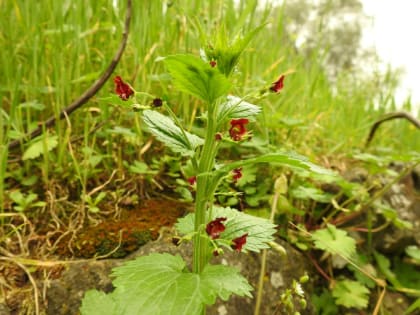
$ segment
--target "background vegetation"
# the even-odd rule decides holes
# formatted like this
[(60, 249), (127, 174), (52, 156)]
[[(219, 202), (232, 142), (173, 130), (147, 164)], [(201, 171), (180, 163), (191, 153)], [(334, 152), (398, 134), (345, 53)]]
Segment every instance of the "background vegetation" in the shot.
[[(17, 150), (8, 150), (9, 143), (16, 139), (25, 139), (25, 135), (51, 116), (58, 116), (60, 111), (80, 95), (103, 71), (113, 56), (121, 38), (126, 5), (124, 1), (32, 1), (0, 1), (0, 97), (2, 105), (0, 111), (0, 209), (2, 224), (0, 238), (2, 248), (7, 248), (4, 235), (14, 234), (8, 227), (7, 213), (16, 212), (23, 214), (33, 222), (48, 224), (39, 218), (54, 211), (62, 219), (69, 230), (100, 219), (101, 202), (115, 202), (125, 197), (140, 199), (163, 194), (175, 198), (190, 199), (186, 177), (189, 171), (146, 132), (138, 115), (120, 106), (113, 96), (114, 86), (111, 81), (82, 108), (32, 140), (24, 141)], [(182, 122), (190, 128), (197, 127), (191, 117), (199, 117), (202, 113), (201, 104), (184, 95), (175, 94), (161, 62), (156, 62), (157, 57), (182, 52), (199, 54), (202, 45), (196, 25), (198, 19), (210, 37), (217, 26), (224, 25), (229, 34), (245, 33), (263, 22), (269, 22), (251, 44), (237, 70), (237, 84), (232, 92), (244, 95), (257, 87), (266, 88), (282, 74), (286, 74), (285, 87), (279, 96), (270, 97), (262, 102), (263, 113), (254, 125), (254, 136), (243, 152), (226, 151), (226, 159), (232, 154), (246, 154), (253, 150), (269, 151), (275, 148), (292, 149), (325, 166), (344, 170), (362, 152), (371, 154), (379, 164), (393, 160), (418, 161), (420, 138), (416, 129), (405, 121), (396, 120), (381, 126), (369, 149), (363, 147), (372, 123), (383, 114), (400, 108), (413, 112), (411, 101), (396, 105), (393, 96), (398, 83), (398, 71), (390, 68), (384, 73), (374, 51), (364, 50), (360, 45), (362, 31), (368, 21), (358, 0), (335, 1), (321, 0), (316, 5), (304, 0), (286, 1), (279, 6), (262, 5), (255, 1), (190, 0), (168, 1), (134, 1), (129, 42), (116, 71), (135, 88), (167, 100)], [(257, 183), (242, 181), (240, 188), (248, 188), (247, 206), (258, 208), (264, 206), (255, 199), (268, 201), (274, 177), (267, 182), (258, 177), (257, 170), (248, 170), (256, 175)], [(237, 199), (221, 198), (220, 202), (235, 203)], [(293, 185), (298, 186), (300, 178)]]

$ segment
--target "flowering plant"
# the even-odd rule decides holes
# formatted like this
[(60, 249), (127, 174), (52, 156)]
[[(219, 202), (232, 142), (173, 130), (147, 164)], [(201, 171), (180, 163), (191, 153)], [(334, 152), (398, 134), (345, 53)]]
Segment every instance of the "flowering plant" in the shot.
[[(255, 163), (276, 163), (286, 166), (314, 172), (323, 171), (303, 157), (289, 152), (277, 152), (224, 164), (216, 163), (219, 146), (224, 141), (239, 144), (250, 139), (252, 135), (249, 129), (249, 125), (261, 111), (260, 107), (249, 102), (249, 97), (245, 98), (229, 95), (232, 85), (231, 75), (234, 71), (240, 56), (252, 37), (261, 28), (257, 28), (245, 37), (238, 36), (230, 45), (225, 38), (218, 38), (213, 46), (209, 45), (203, 50), (201, 58), (186, 54), (171, 55), (162, 59), (172, 79), (173, 84), (179, 91), (190, 94), (203, 102), (207, 111), (205, 116), (206, 124), (204, 139), (186, 130), (171, 109), (167, 102), (153, 96), (149, 106), (143, 106), (142, 117), (150, 132), (173, 151), (189, 158), (196, 174), (187, 180), (196, 189), (195, 204), (195, 211), (178, 221), (176, 228), (180, 236), (174, 239), (175, 244), (193, 240), (193, 262), (191, 270), (180, 256), (174, 256), (167, 254), (152, 254), (141, 257), (115, 269), (113, 274), (116, 278), (113, 283), (116, 289), (109, 295), (96, 291), (88, 291), (84, 299), (81, 310), (81, 314), (121, 314), (186, 315), (205, 314), (206, 305), (212, 305), (218, 297), (226, 301), (232, 294), (251, 297), (252, 288), (244, 277), (234, 267), (211, 264), (211, 257), (223, 254), (224, 250), (247, 251), (259, 252), (274, 240), (275, 226), (268, 220), (251, 216), (233, 209), (218, 207), (213, 204), (215, 192), (220, 182), (226, 178), (230, 178), (234, 182), (241, 178), (243, 167)], [(135, 98), (137, 93), (119, 77), (115, 77), (116, 92), (124, 102)], [(272, 93), (279, 93), (283, 87), (284, 75), (275, 82), (255, 94), (257, 99)], [(162, 107), (168, 116), (155, 109)], [(222, 31), (220, 37), (226, 36)]]

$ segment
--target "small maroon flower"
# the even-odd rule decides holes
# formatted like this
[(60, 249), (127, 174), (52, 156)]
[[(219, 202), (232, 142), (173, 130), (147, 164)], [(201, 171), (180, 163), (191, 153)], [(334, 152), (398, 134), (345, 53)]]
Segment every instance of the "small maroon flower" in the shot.
[(230, 137), (235, 141), (240, 141), (245, 134), (246, 136), (247, 131), (245, 125), (249, 123), (249, 120), (245, 118), (242, 118), (238, 119), (232, 119), (230, 123), (231, 124), (231, 128), (229, 130)]
[(179, 246), (181, 243), (181, 238), (177, 236), (175, 236), (172, 238), (172, 242), (175, 246)]
[(120, 76), (116, 76), (114, 79), (114, 82), (116, 86), (115, 92), (118, 94), (121, 99), (125, 101), (129, 99), (129, 97), (133, 95), (135, 93), (134, 92), (128, 84), (124, 82)]
[(273, 82), (270, 88), (270, 92), (271, 91), (275, 93), (277, 93), (279, 92), (283, 89), (284, 85), (284, 80), (285, 76), (283, 75), (281, 75), (279, 79), (277, 81)]
[(218, 132), (218, 133), (215, 134), (215, 140), (217, 141), (221, 141), (222, 139), (222, 134)]
[(158, 98), (154, 98), (156, 99), (153, 99), (152, 103), (152, 107), (153, 107), (157, 108), (162, 106), (163, 104), (163, 103), (162, 99)]
[(233, 173), (233, 174), (232, 178), (234, 183), (238, 183), (237, 182), (242, 176), (242, 166), (241, 168), (237, 168), (232, 171)]
[(191, 176), (193, 177), (189, 177), (187, 180), (192, 187), (196, 182), (196, 176)]
[(232, 249), (233, 249), (239, 252), (241, 251), (243, 246), (245, 245), (247, 236), (248, 236), (248, 233), (245, 234), (232, 240), (233, 244), (231, 245)]
[(227, 218), (223, 217), (219, 218), (217, 218), (207, 224), (206, 229), (207, 234), (213, 239), (215, 239), (219, 238), (220, 234), (225, 230), (225, 226), (222, 222), (227, 220)]
[(217, 63), (214, 59), (209, 62), (210, 66), (214, 68), (215, 66), (216, 68)]

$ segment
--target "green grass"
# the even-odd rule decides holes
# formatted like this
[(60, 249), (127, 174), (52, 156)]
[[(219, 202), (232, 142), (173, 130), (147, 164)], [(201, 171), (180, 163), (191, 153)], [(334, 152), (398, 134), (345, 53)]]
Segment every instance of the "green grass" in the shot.
[[(32, 219), (52, 213), (70, 221), (69, 230), (83, 223), (77, 214), (95, 214), (89, 210), (105, 193), (104, 202), (112, 207), (126, 197), (139, 200), (144, 192), (160, 191), (161, 187), (180, 188), (190, 195), (189, 186), (177, 177), (184, 168), (179, 157), (173, 157), (155, 140), (148, 149), (150, 138), (138, 114), (115, 104), (108, 99), (115, 93), (112, 79), (89, 102), (38, 138), (25, 143), (17, 150), (8, 151), (8, 144), (15, 139), (20, 139), (48, 118), (55, 115), (77, 98), (99, 77), (113, 57), (121, 39), (126, 3), (120, 0), (115, 8), (112, 1), (0, 0), (0, 150), (0, 231), (10, 228), (1, 214), (13, 210), (9, 194), (13, 191), (22, 192), (26, 197), (36, 193), (39, 201), (49, 201), (46, 209), (34, 207), (24, 213)], [(166, 75), (163, 62), (155, 62), (158, 57), (187, 52), (198, 55), (202, 46), (196, 24), (198, 20), (210, 39), (222, 23), (230, 36), (249, 31), (262, 23), (268, 23), (251, 43), (241, 59), (232, 93), (239, 95), (252, 94), (270, 86), (282, 74), (286, 74), (285, 88), (279, 93), (256, 103), (264, 109), (257, 122), (252, 125), (256, 145), (262, 143), (264, 147), (293, 149), (318, 161), (340, 159), (363, 150), (372, 123), (384, 114), (399, 108), (394, 101), (395, 79), (390, 72), (385, 74), (342, 71), (333, 85), (325, 68), (323, 48), (306, 55), (297, 50), (292, 40), (293, 34), (286, 34), (282, 7), (256, 9), (258, 1), (216, 0), (194, 0), (160, 1), (133, 0), (132, 20), (128, 45), (114, 74), (121, 76), (136, 89), (167, 99), (180, 121), (195, 131), (201, 122), (194, 119), (202, 114), (202, 104), (192, 97), (176, 93)], [(379, 155), (419, 152), (420, 144), (419, 130), (402, 119), (382, 124), (367, 152)], [(266, 169), (256, 189), (259, 202), (268, 199), (271, 175)], [(37, 142), (39, 156), (20, 160)], [(226, 145), (226, 158), (240, 150)], [(402, 108), (411, 112), (411, 104), (408, 100)], [(138, 97), (139, 102), (150, 102), (150, 99)], [(303, 184), (292, 177), (292, 185)], [(49, 221), (43, 216), (42, 224)]]
[[(374, 82), (372, 75), (366, 75), (365, 79), (354, 79), (350, 73), (342, 73), (334, 87), (328, 79), (320, 51), (308, 56), (300, 54), (284, 32), (284, 20), (282, 8), (256, 10), (257, 1), (240, 1), (236, 8), (233, 1), (189, 1), (185, 0), (172, 2), (160, 1), (134, 1), (129, 43), (116, 72), (130, 82), (136, 89), (167, 98), (182, 121), (192, 127), (193, 121), (189, 120), (191, 110), (200, 115), (200, 103), (184, 95), (173, 94), (170, 83), (162, 75), (165, 70), (161, 62), (155, 62), (156, 57), (183, 52), (198, 54), (201, 46), (194, 22), (197, 18), (211, 37), (217, 25), (224, 23), (228, 33), (234, 35), (243, 29), (245, 32), (267, 20), (268, 24), (251, 44), (238, 68), (237, 85), (232, 92), (241, 94), (267, 86), (281, 74), (290, 72), (285, 81), (286, 85), (280, 95), (274, 95), (262, 102), (264, 112), (255, 128), (256, 133), (275, 146), (289, 147), (313, 156), (344, 154), (361, 149), (371, 124), (382, 114), (394, 109), (392, 97), (391, 78), (379, 75)], [(113, 56), (121, 37), (125, 12), (125, 2), (120, 0), (115, 8), (110, 1), (87, 2), (80, 0), (64, 3), (52, 0), (32, 1), (0, 1), (0, 54), (2, 110), (0, 117), (0, 144), (5, 148), (10, 141), (21, 137), (51, 115), (56, 115), (76, 98), (99, 76)], [(48, 134), (58, 136), (58, 146), (49, 152), (44, 145), (44, 157), (24, 161), (21, 176), (26, 179), (37, 168), (45, 185), (54, 179), (78, 180), (83, 188), (88, 180), (99, 172), (111, 173), (114, 168), (123, 168), (123, 160), (131, 161), (142, 158), (137, 151), (148, 140), (138, 116), (101, 100), (113, 94), (113, 85), (110, 81), (93, 99), (65, 120), (60, 122)], [(373, 147), (387, 147), (396, 152), (416, 151), (420, 146), (419, 132), (404, 121), (394, 121), (381, 127), (373, 143)], [(9, 155), (4, 148), (0, 154), (0, 175), (5, 178), (7, 168), (9, 177), (19, 166), (6, 163), (6, 159), (16, 157), (16, 152)], [(2, 180), (0, 195), (8, 188)], [(126, 133), (116, 132), (114, 127), (123, 127)], [(78, 139), (72, 143), (70, 155), (68, 141)], [(99, 123), (100, 128), (93, 132)]]

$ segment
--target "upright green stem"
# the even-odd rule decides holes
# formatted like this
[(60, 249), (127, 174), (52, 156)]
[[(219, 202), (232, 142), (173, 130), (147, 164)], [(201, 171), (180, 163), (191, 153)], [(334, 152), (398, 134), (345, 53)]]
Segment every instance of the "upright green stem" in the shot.
[(215, 153), (215, 119), (214, 104), (210, 104), (208, 114), (208, 122), (204, 146), (199, 160), (197, 180), (196, 207), (195, 205), (195, 230), (197, 233), (194, 240), (193, 269), (193, 272), (200, 273), (203, 269), (207, 262), (206, 260), (207, 254), (207, 243), (206, 239), (202, 237), (203, 227), (206, 222), (206, 210), (209, 204), (212, 200), (212, 196), (207, 193), (211, 178), (210, 177), (211, 171), (214, 165)]

